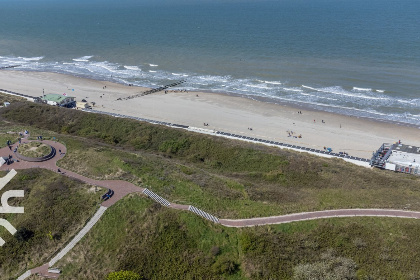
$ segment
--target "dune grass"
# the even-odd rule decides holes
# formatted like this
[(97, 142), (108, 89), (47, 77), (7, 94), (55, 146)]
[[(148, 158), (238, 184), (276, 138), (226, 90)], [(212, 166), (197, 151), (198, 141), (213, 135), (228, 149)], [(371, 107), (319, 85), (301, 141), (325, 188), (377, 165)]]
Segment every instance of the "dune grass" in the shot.
[[(0, 110), (1, 117), (19, 127), (27, 127), (36, 134), (59, 138), (67, 147), (69, 153), (59, 162), (59, 166), (96, 179), (123, 179), (151, 189), (172, 202), (191, 204), (222, 218), (243, 218), (274, 215), (305, 211), (345, 208), (386, 208), (420, 210), (419, 196), (420, 178), (408, 175), (355, 166), (337, 159), (326, 159), (306, 154), (197, 134), (128, 120), (33, 104), (24, 104)], [(63, 268), (63, 279), (104, 279), (109, 271), (132, 270), (149, 279), (307, 279), (311, 273), (326, 277), (331, 274), (352, 279), (415, 279), (420, 277), (418, 266), (420, 225), (418, 220), (383, 218), (347, 218), (318, 220), (272, 226), (238, 229), (226, 228), (211, 223), (191, 213), (164, 208), (137, 194), (128, 196), (109, 209), (86, 237), (58, 265)]]
[(5, 101), (11, 103), (24, 101), (27, 99), (20, 97), (16, 96), (2, 93), (0, 93), (0, 106), (3, 106)]
[(55, 137), (67, 145), (68, 153), (58, 164), (63, 168), (69, 169), (85, 176), (98, 179), (123, 179), (151, 189), (172, 202), (194, 205), (219, 217), (226, 218), (243, 218), (276, 215), (306, 211), (345, 208), (384, 208), (420, 210), (420, 178), (409, 175), (356, 166), (338, 159), (328, 159), (302, 153), (189, 132), (130, 120), (37, 104), (23, 103), (1, 109), (0, 114), (4, 119), (26, 125), (36, 122), (29, 130), (47, 137)]
[[(172, 202), (195, 205), (215, 215), (225, 218), (244, 218), (285, 214), (306, 211), (346, 208), (386, 208), (420, 210), (420, 188), (419, 179), (412, 176), (363, 168), (338, 160), (325, 159), (307, 155), (297, 155), (291, 152), (275, 151), (269, 152), (288, 154), (289, 165), (281, 165), (282, 172), (278, 166), (262, 168), (258, 171), (228, 172), (215, 167), (182, 158), (169, 157), (165, 154), (155, 154), (146, 152), (121, 150), (105, 146), (99, 146), (90, 140), (76, 139), (65, 136), (60, 137), (67, 143), (68, 153), (59, 163), (61, 167), (69, 169), (89, 177), (100, 179), (123, 179), (139, 185), (146, 186)], [(304, 165), (308, 168), (297, 169), (298, 165)]]
[(43, 157), (49, 155), (51, 152), (51, 147), (40, 142), (29, 142), (31, 143), (27, 143), (19, 145), (18, 150), (18, 151), (22, 156), (35, 158), (39, 157)]
[[(326, 275), (335, 269), (335, 279), (342, 279), (338, 275), (351, 275), (350, 279), (415, 279), (420, 276), (418, 267), (420, 243), (418, 239), (420, 232), (420, 222), (416, 220), (391, 218), (338, 218), (242, 229), (228, 228), (213, 224), (187, 211), (178, 211), (162, 207), (137, 194), (125, 198), (109, 209), (86, 237), (62, 260), (57, 264), (63, 269), (63, 279), (104, 279), (109, 272), (123, 270), (135, 271), (147, 279), (309, 279), (297, 277), (303, 272), (314, 271), (320, 275)], [(330, 262), (334, 267), (324, 265)]]
[[(91, 217), (98, 207), (100, 196), (90, 186), (49, 171), (40, 169), (30, 169), (26, 170), (18, 170), (16, 175), (6, 186), (2, 191), (13, 190), (24, 190), (24, 198), (16, 198), (8, 200), (10, 205), (24, 207), (25, 213), (21, 214), (0, 214), (1, 218), (8, 220), (18, 231), (13, 237), (1, 226), (0, 235), (6, 242), (4, 246), (0, 247), (0, 271), (1, 279), (14, 279), (26, 270), (43, 264), (50, 260), (56, 251), (62, 248), (65, 243), (82, 228), (85, 222)], [(0, 172), (0, 177), (4, 176), (6, 172)]]

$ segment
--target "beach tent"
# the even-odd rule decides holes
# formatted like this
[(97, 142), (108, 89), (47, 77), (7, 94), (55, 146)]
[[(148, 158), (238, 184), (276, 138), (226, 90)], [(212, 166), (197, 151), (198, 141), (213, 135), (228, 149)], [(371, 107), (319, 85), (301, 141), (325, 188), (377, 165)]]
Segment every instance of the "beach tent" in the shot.
[(3, 157), (0, 157), (0, 167), (7, 162), (6, 161)]

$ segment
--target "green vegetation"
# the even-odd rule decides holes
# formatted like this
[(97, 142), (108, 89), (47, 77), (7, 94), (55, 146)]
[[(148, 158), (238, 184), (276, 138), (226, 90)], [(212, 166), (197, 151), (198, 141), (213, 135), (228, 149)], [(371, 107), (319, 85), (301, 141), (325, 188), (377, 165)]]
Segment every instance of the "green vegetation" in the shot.
[(47, 145), (40, 142), (31, 142), (19, 145), (18, 151), (22, 156), (35, 158), (39, 157), (43, 157), (49, 155), (51, 152), (51, 147)]
[[(19, 134), (15, 131), (10, 131), (10, 126), (4, 125), (3, 127), (3, 123), (0, 127), (0, 148), (8, 146), (6, 144), (9, 139), (12, 143), (14, 143), (18, 141)], [(14, 130), (17, 127), (13, 127)]]
[(0, 106), (3, 106), (5, 101), (10, 103), (24, 101), (27, 99), (20, 97), (11, 95), (2, 93), (0, 93)]
[(164, 208), (139, 195), (130, 195), (107, 210), (102, 218), (82, 241), (57, 265), (63, 269), (63, 279), (105, 279), (109, 272), (124, 270), (134, 271), (146, 279), (388, 279), (417, 279), (420, 275), (418, 268), (420, 244), (418, 237), (420, 233), (420, 224), (419, 220), (388, 218), (346, 218), (326, 219), (271, 226), (237, 229), (215, 225), (191, 213)]
[(19, 122), (24, 125), (35, 123), (30, 130), (37, 135), (56, 136), (67, 145), (68, 153), (58, 164), (63, 167), (92, 178), (103, 179), (121, 179), (130, 181), (138, 185), (144, 185), (173, 202), (195, 205), (217, 216), (227, 218), (242, 218), (273, 215), (305, 211), (344, 208), (386, 208), (420, 210), (420, 178), (378, 170), (371, 170), (350, 164), (338, 159), (327, 159), (280, 149), (187, 132), (182, 130), (153, 125), (136, 121), (30, 103), (17, 103), (1, 110), (1, 115), (9, 121)]
[[(66, 143), (69, 153), (58, 163), (62, 167), (95, 179), (123, 179), (138, 185), (146, 186), (172, 202), (184, 204), (193, 204), (219, 217), (228, 218), (245, 218), (308, 211), (343, 208), (390, 208), (419, 210), (420, 206), (419, 180), (415, 177), (376, 170), (372, 171), (345, 163), (339, 160), (328, 160), (307, 155), (296, 156), (290, 153), (292, 160), (290, 164), (282, 167), (286, 183), (283, 178), (274, 179), (268, 175), (278, 172), (273, 168), (258, 172), (243, 172), (233, 173), (183, 159), (170, 158), (165, 155), (116, 149), (106, 145), (99, 145), (91, 140), (76, 139), (68, 136), (59, 137)], [(332, 168), (321, 168), (310, 176), (302, 169), (296, 175), (289, 174), (290, 166), (307, 165), (317, 168), (327, 161)], [(239, 152), (248, 152), (248, 148), (244, 150), (237, 146)], [(269, 151), (277, 153), (289, 153), (284, 151)], [(312, 178), (304, 181), (304, 175)], [(341, 179), (346, 174), (346, 180)], [(295, 167), (293, 172), (298, 172)]]
[[(4, 246), (0, 247), (0, 279), (14, 279), (26, 270), (43, 264), (50, 260), (57, 251), (63, 247), (66, 242), (80, 230), (96, 210), (100, 197), (86, 185), (46, 170), (36, 169), (18, 170), (17, 174), (6, 186), (2, 191), (13, 190), (24, 190), (24, 198), (13, 198), (8, 201), (10, 205), (24, 207), (25, 214), (0, 214), (0, 218), (6, 219), (18, 230), (14, 237), (1, 226), (0, 235), (6, 242)], [(4, 176), (6, 172), (0, 172), (0, 177)]]
[(136, 272), (146, 279), (195, 279), (199, 278), (212, 279), (240, 279), (240, 272), (239, 263), (235, 260), (238, 256), (237, 239), (234, 229), (224, 229), (200, 218), (188, 212), (173, 210), (162, 207), (158, 204), (153, 204), (151, 200), (135, 195), (130, 195), (117, 203), (106, 212), (102, 218), (70, 254), (56, 265), (63, 268), (63, 276), (74, 279), (84, 278), (91, 279), (105, 279), (106, 275), (113, 271), (127, 270)]
[[(68, 152), (58, 164), (62, 167), (95, 179), (123, 179), (151, 189), (172, 202), (184, 204), (192, 204), (221, 218), (244, 218), (307, 211), (344, 208), (386, 208), (420, 210), (420, 178), (407, 175), (363, 168), (335, 159), (326, 159), (265, 146), (234, 141), (129, 120), (30, 103), (16, 103), (0, 110), (0, 124), (12, 132), (25, 127), (34, 135), (57, 138), (66, 145)], [(130, 195), (110, 208), (87, 236), (57, 265), (63, 269), (63, 279), (104, 279), (113, 272), (131, 271), (147, 279), (333, 279), (345, 277), (349, 279), (415, 279), (420, 277), (418, 270), (420, 225), (418, 220), (383, 218), (351, 218), (316, 220), (282, 225), (239, 229), (227, 228), (213, 224), (191, 213), (164, 208), (139, 195)], [(30, 238), (32, 232), (22, 229), (18, 235), (21, 240)]]
[(106, 279), (107, 280), (141, 280), (142, 278), (139, 274), (131, 271), (120, 271), (118, 272), (113, 272), (108, 275)]

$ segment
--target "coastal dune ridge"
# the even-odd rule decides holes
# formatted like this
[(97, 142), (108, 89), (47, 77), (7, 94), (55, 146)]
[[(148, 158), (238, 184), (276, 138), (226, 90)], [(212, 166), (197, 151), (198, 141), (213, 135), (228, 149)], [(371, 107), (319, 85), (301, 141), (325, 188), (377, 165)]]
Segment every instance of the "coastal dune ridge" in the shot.
[(221, 131), (298, 145), (321, 150), (325, 147), (330, 148), (335, 152), (344, 152), (356, 157), (370, 158), (373, 152), (384, 143), (393, 143), (400, 140), (404, 143), (415, 146), (420, 146), (420, 131), (418, 127), (378, 121), (313, 110), (288, 104), (278, 104), (266, 102), (262, 100), (246, 98), (242, 96), (210, 92), (183, 90), (182, 85), (178, 88), (169, 88), (166, 93), (162, 91), (126, 100), (124, 98), (149, 90), (145, 87), (130, 86), (122, 84), (83, 78), (74, 76), (48, 72), (14, 71), (0, 71), (0, 83), (3, 89), (38, 97), (48, 93), (65, 94), (76, 97), (77, 102), (85, 99), (89, 102), (95, 102), (95, 110), (180, 124), (217, 131)]

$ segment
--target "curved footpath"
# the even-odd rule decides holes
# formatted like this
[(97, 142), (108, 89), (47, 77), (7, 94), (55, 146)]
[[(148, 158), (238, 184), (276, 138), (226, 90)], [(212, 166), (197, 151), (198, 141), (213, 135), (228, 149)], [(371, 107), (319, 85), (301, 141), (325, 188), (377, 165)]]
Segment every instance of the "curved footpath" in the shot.
[[(24, 279), (33, 274), (39, 274), (48, 277), (56, 278), (58, 274), (52, 274), (47, 272), (48, 268), (53, 265), (75, 246), (100, 218), (106, 209), (128, 194), (137, 192), (142, 193), (148, 196), (164, 206), (171, 208), (182, 210), (188, 210), (204, 218), (227, 227), (245, 227), (285, 223), (324, 218), (364, 216), (387, 217), (409, 218), (420, 219), (420, 212), (385, 209), (345, 209), (298, 213), (278, 216), (244, 219), (220, 219), (193, 206), (189, 205), (183, 205), (171, 203), (158, 195), (147, 189), (135, 185), (126, 181), (120, 180), (96, 180), (83, 176), (71, 171), (59, 168), (62, 175), (77, 179), (91, 185), (98, 186), (114, 190), (114, 195), (109, 199), (101, 203), (101, 207), (84, 227), (50, 262), (26, 272), (17, 279)], [(3, 165), (0, 169), (4, 171), (13, 169), (44, 168), (58, 173), (57, 161), (61, 159), (67, 152), (66, 148), (62, 143), (46, 140), (42, 141), (54, 147), (58, 152), (49, 160), (41, 162), (29, 162), (25, 161), (15, 162), (10, 165)], [(18, 144), (16, 143), (10, 147), (5, 147), (0, 150), (0, 156), (5, 157), (11, 155), (15, 158), (13, 150)], [(30, 142), (26, 139), (23, 139), (22, 143)]]

